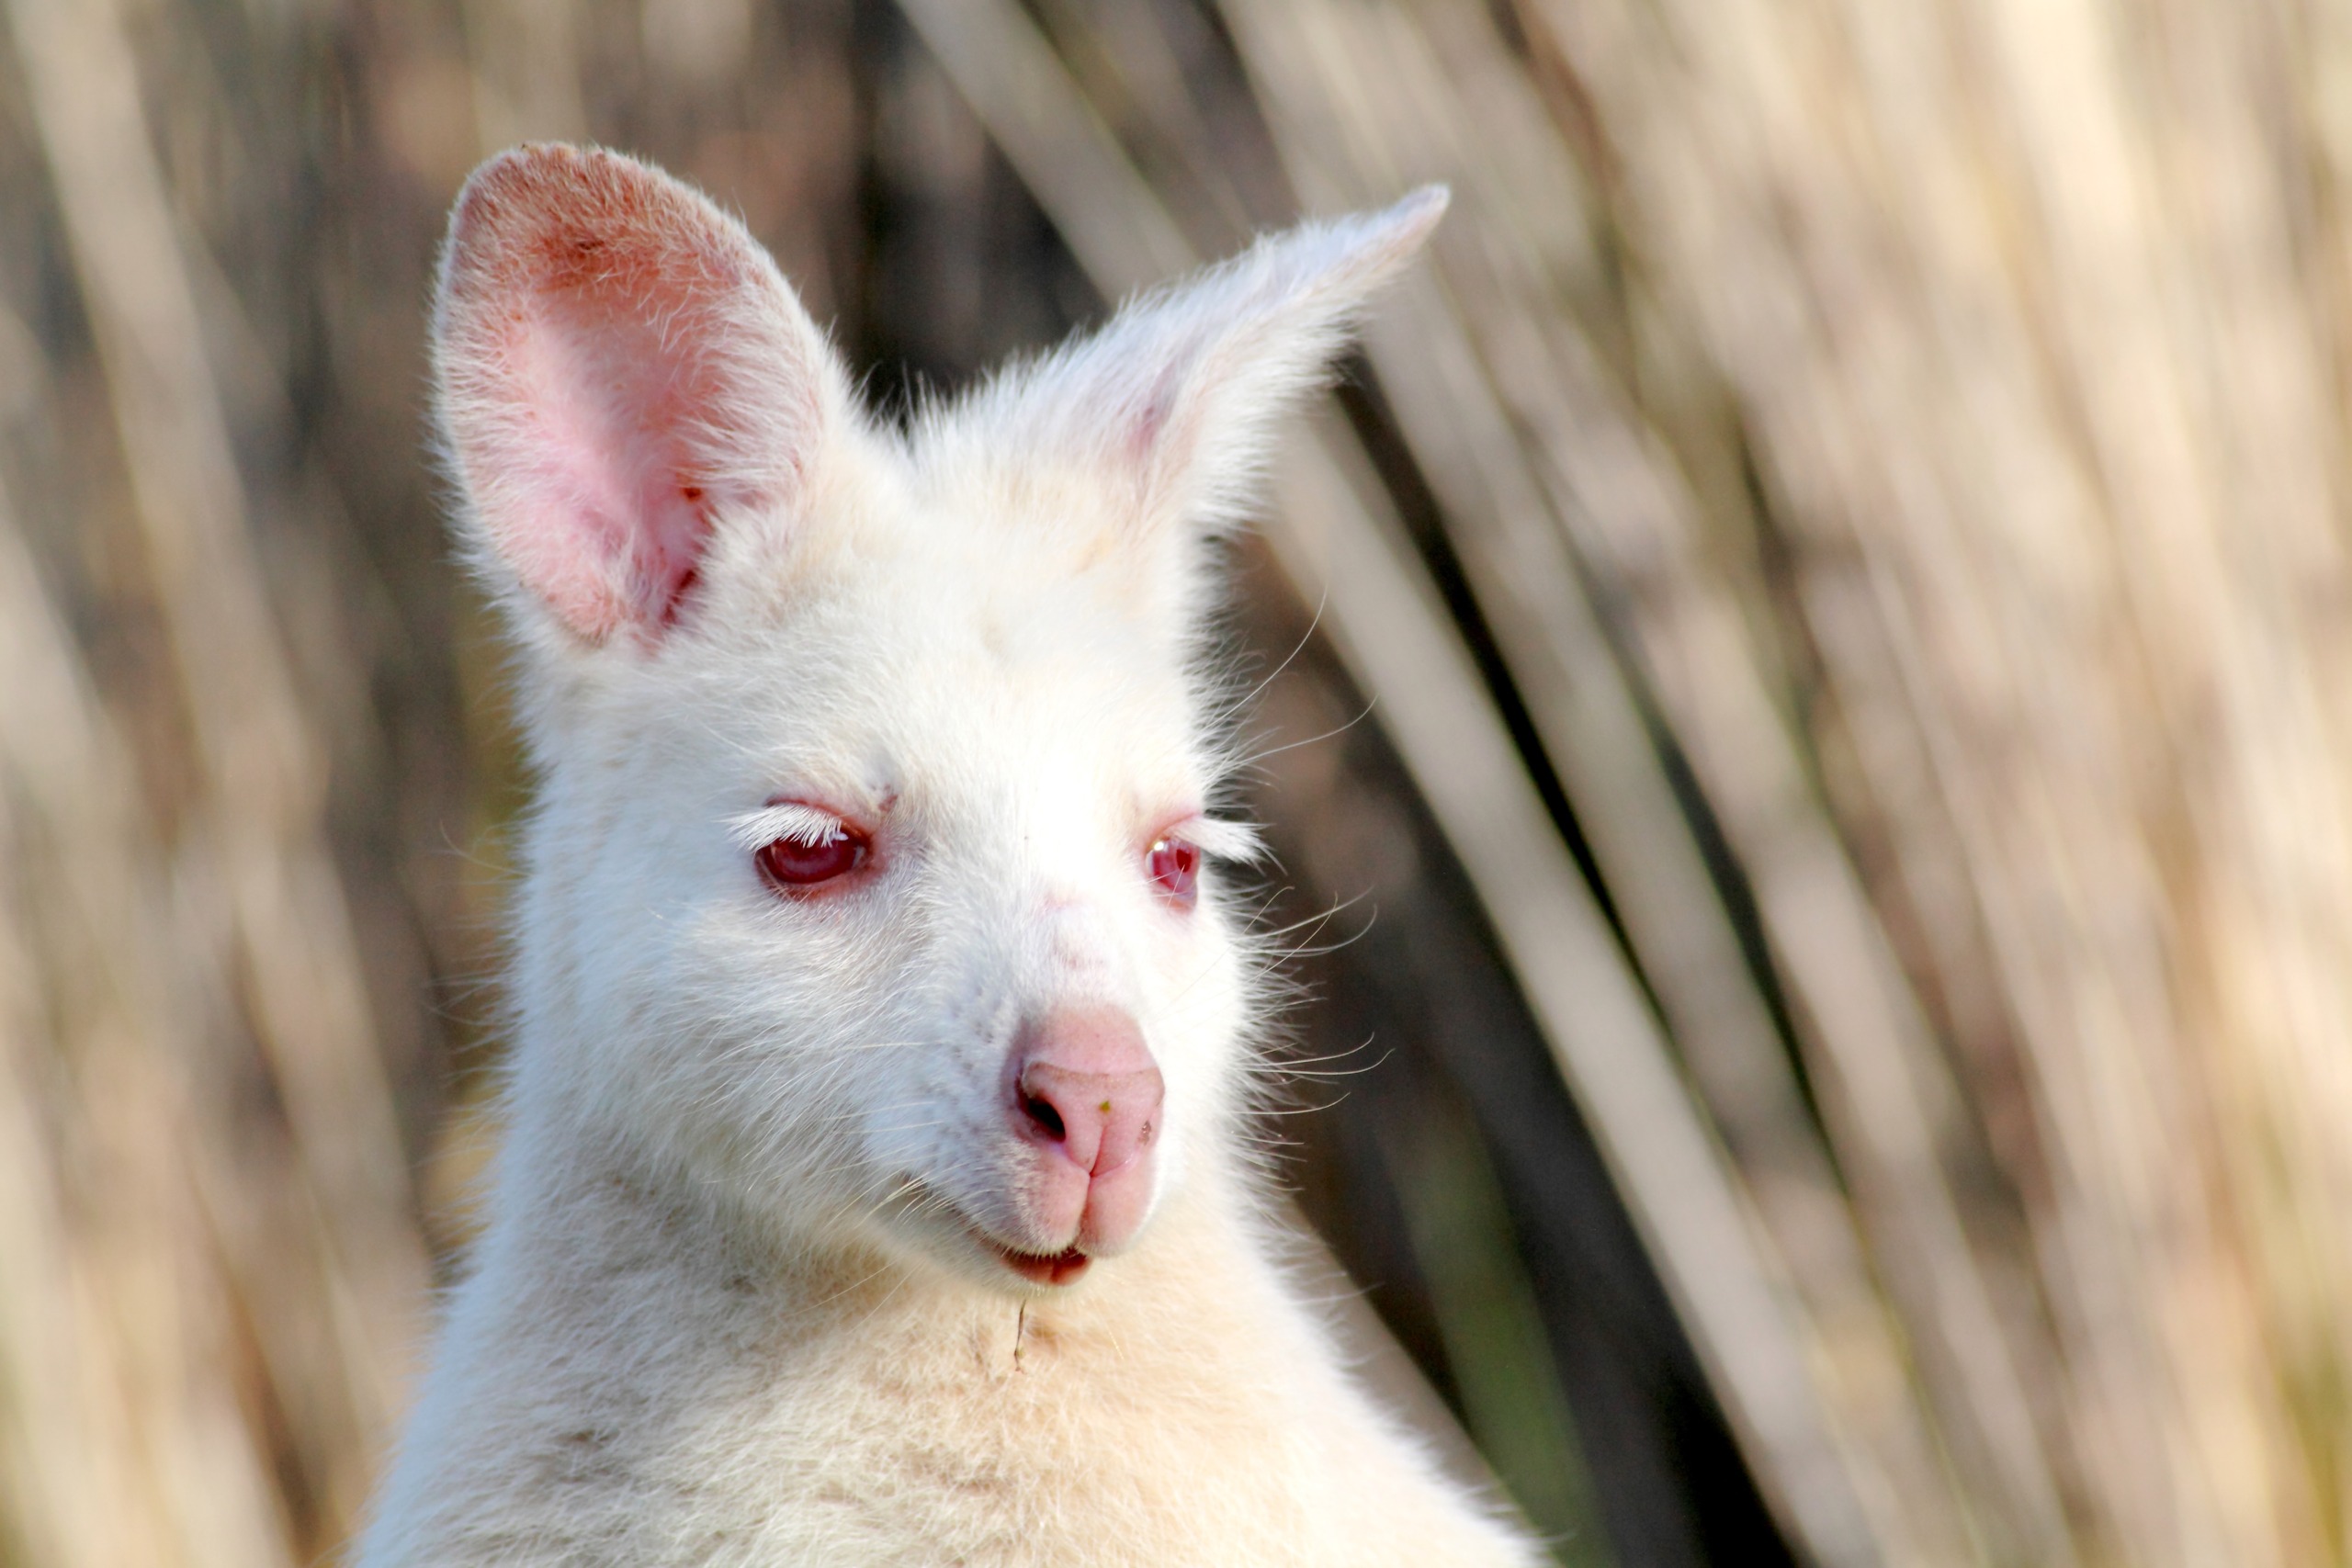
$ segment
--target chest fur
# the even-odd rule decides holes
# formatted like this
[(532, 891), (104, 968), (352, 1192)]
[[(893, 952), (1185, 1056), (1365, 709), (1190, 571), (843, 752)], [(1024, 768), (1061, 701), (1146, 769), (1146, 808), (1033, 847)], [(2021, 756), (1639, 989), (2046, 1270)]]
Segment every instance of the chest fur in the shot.
[[(1224, 1359), (1186, 1325), (1114, 1334), (1030, 1323), (1010, 1303), (956, 1324), (901, 1322), (752, 1355), (713, 1359), (694, 1373), (667, 1355), (655, 1380), (661, 1400), (582, 1385), (581, 1419), (557, 1412), (516, 1451), (512, 1498), (527, 1501), (531, 1534), (567, 1540), (574, 1561), (616, 1562), (1078, 1564), (1340, 1562), (1330, 1522), (1348, 1517), (1335, 1483), (1351, 1467), (1336, 1437), (1358, 1424), (1351, 1412), (1317, 1409), (1295, 1376)], [(1236, 1540), (1254, 1542), (1255, 1559), (1236, 1559)]]

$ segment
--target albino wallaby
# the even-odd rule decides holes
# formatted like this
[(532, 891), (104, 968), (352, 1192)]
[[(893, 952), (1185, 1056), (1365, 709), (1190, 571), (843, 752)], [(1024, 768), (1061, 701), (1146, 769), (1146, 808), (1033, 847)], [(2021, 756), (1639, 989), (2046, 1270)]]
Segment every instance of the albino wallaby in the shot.
[(538, 788), (515, 910), (509, 1127), (481, 1242), (358, 1559), (362, 1564), (1532, 1564), (1521, 1530), (1456, 1486), (1351, 1382), (1322, 1322), (1284, 1273), (1247, 1141), (1262, 968), (1217, 865), (1252, 854), (1250, 831), (1214, 813), (1229, 769), (1204, 619), (1215, 598), (1215, 540), (1240, 516), (1277, 413), (1316, 382), (1353, 310), (1416, 251), (1446, 203), (1433, 188), (1381, 213), (1300, 228), (1120, 313), (1102, 330), (888, 430), (867, 423), (825, 338), (741, 224), (661, 172), (605, 151), (536, 145), (486, 164), (456, 204), (434, 321), (439, 417), (469, 552), (509, 618)]

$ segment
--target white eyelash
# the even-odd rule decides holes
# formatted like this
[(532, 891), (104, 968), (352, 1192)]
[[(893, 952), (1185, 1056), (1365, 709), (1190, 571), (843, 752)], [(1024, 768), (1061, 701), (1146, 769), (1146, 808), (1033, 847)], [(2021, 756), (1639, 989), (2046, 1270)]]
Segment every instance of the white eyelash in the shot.
[(846, 835), (846, 826), (839, 817), (797, 801), (771, 806), (732, 819), (728, 825), (731, 838), (746, 850), (756, 851), (782, 839), (812, 848), (831, 842)]
[(1260, 829), (1252, 824), (1204, 817), (1194, 818), (1170, 828), (1170, 834), (1190, 841), (1213, 859), (1254, 865), (1265, 858), (1268, 852)]

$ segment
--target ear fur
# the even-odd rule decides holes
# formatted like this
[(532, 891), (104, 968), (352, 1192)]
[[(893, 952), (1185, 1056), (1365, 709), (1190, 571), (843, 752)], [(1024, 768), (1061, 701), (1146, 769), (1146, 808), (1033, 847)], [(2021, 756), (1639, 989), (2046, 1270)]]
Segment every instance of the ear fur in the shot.
[(645, 645), (660, 640), (686, 603), (716, 527), (732, 516), (788, 518), (829, 434), (853, 415), (845, 378), (833, 354), (763, 250), (738, 222), (685, 185), (628, 157), (599, 149), (532, 144), (484, 163), (458, 197), (442, 261), (435, 317), (435, 409), (451, 466), (469, 504), (470, 543), (508, 592), (521, 631), (557, 628), (577, 643), (604, 644), (625, 631)]
[(1238, 257), (1129, 302), (1097, 333), (997, 378), (943, 421), (944, 432), (996, 444), (1012, 460), (1075, 467), (1109, 484), (1116, 524), (1148, 549), (1172, 535), (1222, 532), (1241, 520), (1263, 469), (1276, 419), (1317, 385), (1370, 295), (1410, 261), (1448, 205), (1446, 187), (1432, 185), (1383, 210), (1300, 226), (1263, 238)]

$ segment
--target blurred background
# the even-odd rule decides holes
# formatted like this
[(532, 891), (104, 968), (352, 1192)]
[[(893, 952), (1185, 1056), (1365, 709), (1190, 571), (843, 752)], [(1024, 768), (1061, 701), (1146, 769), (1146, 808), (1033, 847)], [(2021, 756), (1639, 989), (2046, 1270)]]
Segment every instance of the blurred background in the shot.
[(519, 777), (493, 631), (447, 558), (424, 435), (423, 316), (444, 211), (474, 161), (521, 138), (597, 139), (698, 181), (769, 243), (889, 417), (1261, 229), (1450, 180), (1454, 209), (1327, 402), (1300, 423), (1257, 537), (1237, 552), (1233, 638), (1263, 680), (1250, 791), (1280, 853), (1261, 916), (1300, 981), (1283, 1138), (1304, 1211), (1562, 1563), (2324, 1565), (2352, 1561), (2352, 11), (2282, 0), (0, 0), (0, 1565), (249, 1568), (332, 1561), (364, 1502), (491, 1150), (500, 917)]

